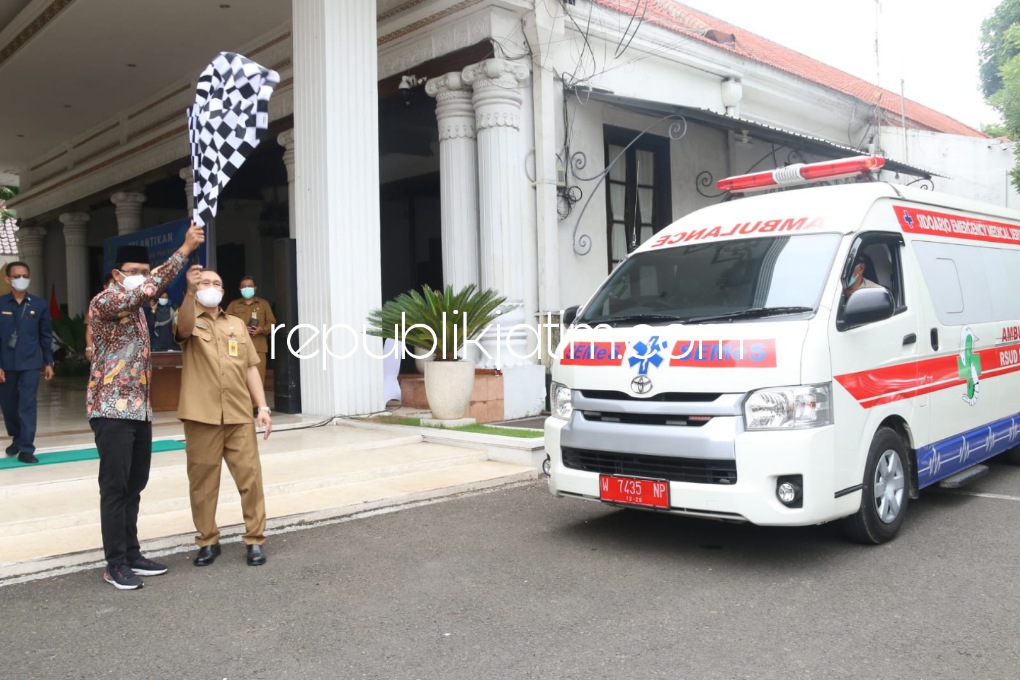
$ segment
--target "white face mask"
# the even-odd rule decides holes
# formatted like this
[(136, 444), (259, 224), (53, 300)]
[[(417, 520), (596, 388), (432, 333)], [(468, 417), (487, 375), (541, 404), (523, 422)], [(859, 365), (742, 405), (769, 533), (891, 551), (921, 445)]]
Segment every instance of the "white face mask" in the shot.
[(146, 278), (144, 275), (139, 274), (137, 275), (126, 276), (121, 283), (126, 290), (130, 291), (136, 289), (144, 282)]
[(26, 291), (29, 287), (30, 283), (30, 279), (18, 277), (11, 280), (11, 287), (15, 290), (19, 292)]
[(223, 297), (223, 292), (214, 288), (205, 288), (197, 291), (196, 296), (198, 302), (205, 307), (212, 308), (218, 307)]
[(160, 298), (157, 303), (161, 306), (165, 306), (169, 303), (169, 299), (165, 298)]

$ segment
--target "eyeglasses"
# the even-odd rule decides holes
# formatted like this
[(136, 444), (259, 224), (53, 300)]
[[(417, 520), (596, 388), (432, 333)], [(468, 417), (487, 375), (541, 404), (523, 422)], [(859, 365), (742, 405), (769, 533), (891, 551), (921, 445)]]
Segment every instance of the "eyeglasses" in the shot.
[(150, 269), (146, 268), (140, 270), (136, 269), (124, 270), (120, 270), (121, 273), (126, 276), (132, 276), (139, 275), (148, 276), (150, 273)]

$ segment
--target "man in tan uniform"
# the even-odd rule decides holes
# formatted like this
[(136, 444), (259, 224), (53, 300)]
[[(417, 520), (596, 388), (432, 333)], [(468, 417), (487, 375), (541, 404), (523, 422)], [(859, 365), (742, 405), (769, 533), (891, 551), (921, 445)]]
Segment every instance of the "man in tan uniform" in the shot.
[(259, 358), (259, 375), (264, 384), (267, 365), (268, 344), (267, 339), (276, 320), (268, 301), (256, 295), (257, 289), (254, 278), (246, 275), (240, 282), (239, 289), (242, 297), (233, 301), (226, 309), (226, 313), (240, 319), (245, 325), (247, 333), (252, 339), (254, 346)]
[(224, 291), (219, 274), (195, 264), (187, 272), (188, 290), (178, 313), (175, 337), (182, 347), (183, 372), (178, 417), (183, 421), (193, 520), (199, 535), (196, 539), (200, 551), (194, 561), (195, 566), (209, 566), (220, 553), (219, 530), (215, 519), (222, 465), (225, 461), (239, 491), (246, 530), (243, 540), (247, 547), (247, 564), (255, 567), (266, 562), (264, 549), (266, 518), (262, 477), (255, 431), (250, 411), (252, 402), (258, 407), (258, 421), (267, 439), (271, 431), (271, 419), (257, 367), (259, 358), (243, 322), (219, 310)]

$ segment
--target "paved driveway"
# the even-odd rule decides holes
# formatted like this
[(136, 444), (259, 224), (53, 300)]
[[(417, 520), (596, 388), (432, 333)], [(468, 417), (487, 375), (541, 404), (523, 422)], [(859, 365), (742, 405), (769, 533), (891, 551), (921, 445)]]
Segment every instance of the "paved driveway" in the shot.
[(267, 567), (246, 568), (241, 545), (229, 544), (212, 568), (191, 568), (189, 552), (166, 556), (173, 569), (136, 592), (116, 592), (93, 570), (0, 588), (2, 675), (9, 678), (376, 678), (380, 679), (599, 678), (824, 678), (1017, 678), (1020, 674), (1020, 468), (994, 464), (991, 474), (961, 494), (930, 492), (915, 504), (898, 540), (872, 549), (844, 542), (835, 528), (771, 529), (670, 517), (552, 498), (539, 482), (270, 537)]

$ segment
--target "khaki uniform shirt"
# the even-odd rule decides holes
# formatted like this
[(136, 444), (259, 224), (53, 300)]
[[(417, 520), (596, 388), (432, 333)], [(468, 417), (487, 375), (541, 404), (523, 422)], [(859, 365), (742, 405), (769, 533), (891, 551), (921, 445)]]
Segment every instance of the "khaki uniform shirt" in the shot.
[[(194, 331), (191, 336), (181, 341), (183, 366), (181, 390), (178, 409), (178, 419), (210, 424), (243, 424), (252, 422), (252, 403), (247, 384), (247, 368), (259, 365), (259, 358), (243, 323), (237, 318), (221, 313), (215, 319), (206, 311), (197, 314)], [(237, 347), (236, 356), (230, 356), (231, 340), (235, 340)], [(176, 321), (173, 329), (176, 337)]]
[(256, 353), (268, 353), (267, 337), (276, 321), (268, 301), (255, 295), (251, 300), (237, 299), (230, 303), (226, 309), (226, 313), (240, 319), (243, 323), (247, 324), (255, 312), (260, 328), (260, 333), (249, 337), (246, 330), (245, 335), (253, 340)]

